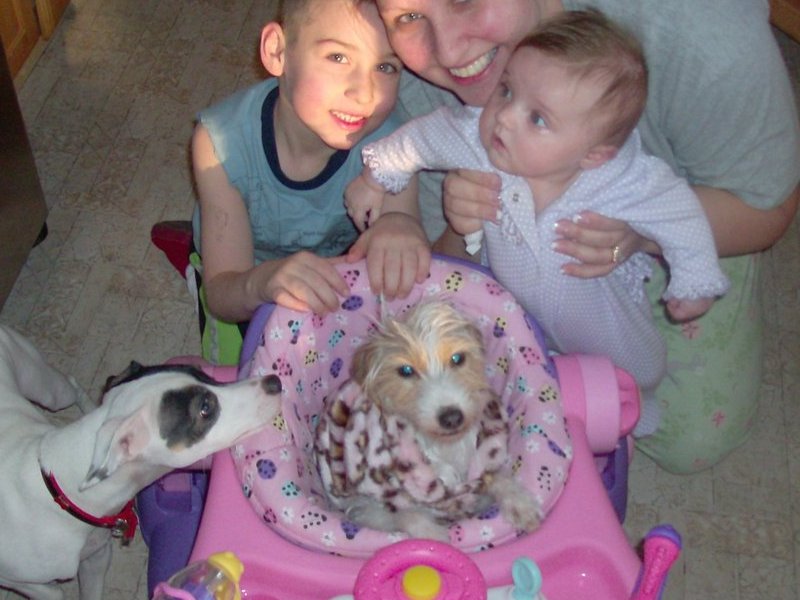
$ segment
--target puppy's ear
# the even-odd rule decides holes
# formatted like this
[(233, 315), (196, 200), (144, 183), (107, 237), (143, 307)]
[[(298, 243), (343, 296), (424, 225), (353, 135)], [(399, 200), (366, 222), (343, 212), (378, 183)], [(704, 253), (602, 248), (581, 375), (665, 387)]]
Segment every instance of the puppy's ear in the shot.
[(470, 335), (481, 350), (484, 351), (485, 341), (482, 333), (480, 329), (473, 323), (470, 321), (465, 329), (467, 334)]
[(371, 348), (371, 344), (368, 342), (358, 347), (354, 353), (351, 362), (351, 378), (356, 382), (363, 387), (365, 380), (367, 376), (370, 364), (372, 364), (371, 358), (372, 354)]
[(85, 479), (78, 487), (82, 491), (106, 479), (122, 465), (140, 456), (151, 440), (150, 427), (147, 422), (144, 409), (140, 409), (125, 418), (116, 417), (106, 420), (98, 431), (90, 467)]

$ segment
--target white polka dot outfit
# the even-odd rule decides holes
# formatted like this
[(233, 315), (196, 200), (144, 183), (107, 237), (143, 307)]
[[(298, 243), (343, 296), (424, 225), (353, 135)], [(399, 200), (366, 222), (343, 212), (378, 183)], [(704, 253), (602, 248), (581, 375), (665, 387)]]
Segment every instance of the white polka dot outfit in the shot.
[(502, 177), (500, 223), (484, 222), (483, 258), (497, 278), (540, 323), (554, 349), (563, 352), (603, 353), (632, 374), (644, 389), (654, 389), (666, 371), (666, 345), (656, 327), (642, 285), (650, 272), (650, 256), (635, 254), (606, 277), (582, 279), (562, 274), (561, 267), (571, 259), (550, 249), (556, 238), (554, 224), (588, 210), (625, 221), (641, 235), (658, 243), (669, 266), (670, 281), (663, 298), (696, 298), (723, 295), (729, 282), (720, 269), (710, 227), (694, 192), (660, 159), (644, 154), (638, 132), (634, 132), (614, 158), (598, 168), (584, 171), (560, 198), (536, 215), (531, 190), (523, 178), (499, 172), (490, 163), (481, 145), (478, 130), (480, 109), (472, 107), (444, 107), (408, 123), (389, 136), (364, 147), (363, 156), (376, 180), (393, 193), (402, 189), (418, 170), (464, 168), (496, 172)]

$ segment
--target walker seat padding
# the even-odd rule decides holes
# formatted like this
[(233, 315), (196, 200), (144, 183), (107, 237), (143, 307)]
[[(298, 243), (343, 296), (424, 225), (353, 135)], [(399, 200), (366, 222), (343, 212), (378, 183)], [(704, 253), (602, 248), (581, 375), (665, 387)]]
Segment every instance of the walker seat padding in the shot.
[[(347, 556), (368, 557), (381, 547), (407, 536), (359, 527), (340, 512), (327, 507), (313, 457), (314, 432), (327, 395), (333, 394), (349, 377), (350, 358), (381, 316), (380, 299), (370, 291), (364, 262), (341, 266), (340, 270), (351, 289), (339, 310), (323, 317), (276, 307), (268, 318), (255, 350), (241, 372), (241, 376), (279, 375), (283, 384), (282, 414), (260, 432), (233, 447), (233, 458), (244, 492), (263, 521), (281, 535), (305, 547)], [(509, 445), (510, 469), (540, 502), (544, 515), (553, 507), (564, 486), (573, 452), (566, 429), (554, 364), (543, 348), (542, 334), (508, 292), (486, 273), (463, 263), (434, 259), (428, 280), (415, 286), (408, 298), (385, 303), (388, 313), (397, 316), (421, 300), (435, 297), (448, 300), (473, 319), (484, 335), (487, 357), (486, 372), (509, 417), (510, 431)], [(481, 550), (513, 538), (519, 533), (492, 507), (477, 517), (460, 521), (449, 528), (451, 543), (466, 552)]]

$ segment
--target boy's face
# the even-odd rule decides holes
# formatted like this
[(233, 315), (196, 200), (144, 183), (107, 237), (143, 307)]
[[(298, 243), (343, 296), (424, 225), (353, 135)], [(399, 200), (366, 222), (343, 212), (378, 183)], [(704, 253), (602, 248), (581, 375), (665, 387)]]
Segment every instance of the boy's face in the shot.
[(580, 78), (569, 72), (563, 64), (532, 48), (522, 47), (515, 51), (500, 82), (481, 115), (480, 126), (481, 140), (492, 163), (499, 169), (512, 174), (564, 184), (568, 184), (587, 165), (586, 160), (590, 151), (601, 143), (603, 114), (596, 106), (602, 92), (601, 87), (594, 78)]
[(394, 107), (402, 64), (391, 48), (376, 8), (371, 2), (364, 2), (357, 5), (351, 0), (321, 0), (314, 2), (307, 18), (287, 44), (285, 68), (281, 80), (281, 99), (289, 104), (300, 121), (329, 146), (338, 149), (349, 149), (381, 124)]

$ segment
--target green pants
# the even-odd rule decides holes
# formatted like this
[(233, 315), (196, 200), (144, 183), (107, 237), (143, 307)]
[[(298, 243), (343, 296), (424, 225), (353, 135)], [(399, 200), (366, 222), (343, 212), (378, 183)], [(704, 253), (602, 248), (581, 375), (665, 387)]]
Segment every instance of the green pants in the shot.
[(708, 313), (696, 321), (675, 325), (667, 321), (659, 298), (665, 287), (666, 273), (656, 267), (648, 292), (659, 327), (667, 342), (668, 352), (667, 375), (655, 392), (662, 414), (660, 426), (654, 434), (637, 440), (637, 447), (665, 469), (675, 473), (692, 473), (713, 466), (746, 440), (756, 415), (762, 375), (762, 341), (763, 319), (759, 280), (761, 254), (722, 259), (721, 266), (732, 282), (729, 292), (714, 304)]

